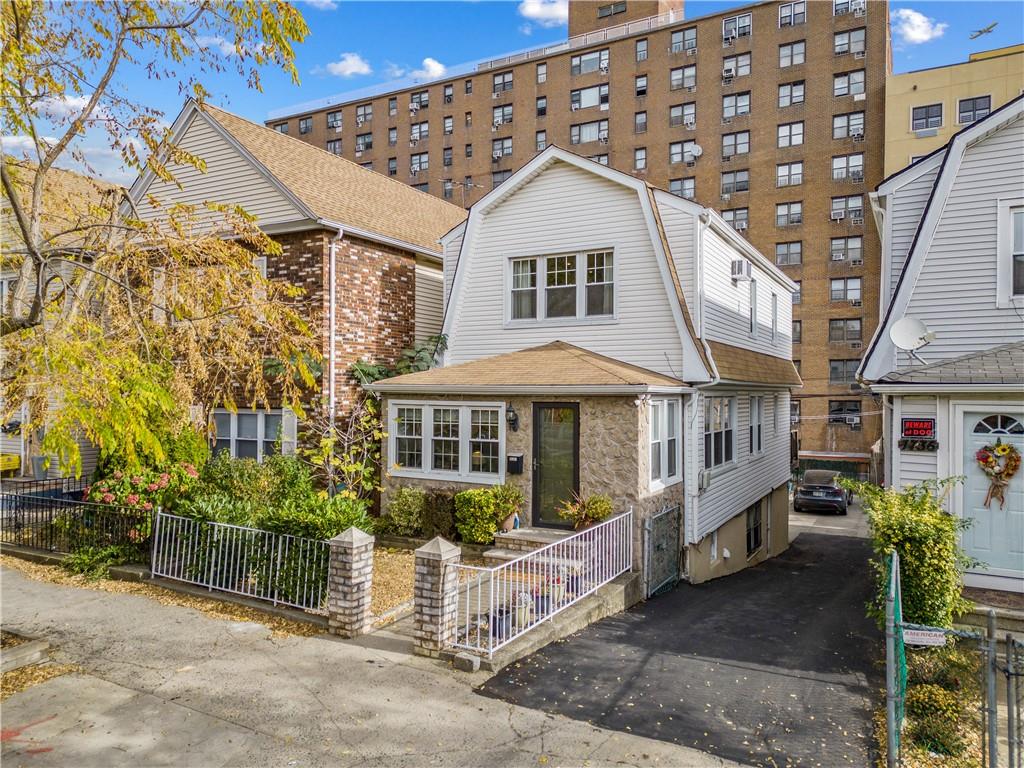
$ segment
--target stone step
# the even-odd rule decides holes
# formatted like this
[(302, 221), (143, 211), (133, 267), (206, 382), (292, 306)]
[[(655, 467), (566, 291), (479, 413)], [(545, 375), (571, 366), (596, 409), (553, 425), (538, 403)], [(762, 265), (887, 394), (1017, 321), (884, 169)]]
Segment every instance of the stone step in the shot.
[(526, 527), (507, 532), (497, 532), (495, 542), (500, 548), (528, 551), (560, 541), (572, 535), (572, 531), (542, 528), (534, 528)]
[[(1024, 634), (1024, 611), (1008, 608), (994, 607), (997, 623), (997, 636), (1002, 638), (1006, 632), (1010, 632), (1017, 636)], [(987, 629), (987, 618), (988, 606), (976, 604), (972, 611), (959, 617), (957, 623), (975, 628)]]
[[(530, 551), (519, 550), (497, 547), (485, 551), (483, 555), (485, 565), (491, 567), (509, 562), (522, 557)], [(572, 571), (577, 571), (583, 568), (584, 562), (583, 558), (578, 558), (552, 555), (547, 557), (542, 555), (533, 559), (532, 562), (540, 566), (555, 565), (561, 565)]]

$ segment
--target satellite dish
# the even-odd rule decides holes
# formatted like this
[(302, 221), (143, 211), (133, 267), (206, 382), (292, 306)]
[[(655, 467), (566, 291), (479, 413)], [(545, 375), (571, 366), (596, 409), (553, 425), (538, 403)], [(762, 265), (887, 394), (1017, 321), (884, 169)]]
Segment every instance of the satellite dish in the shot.
[(890, 338), (897, 347), (905, 351), (914, 351), (924, 346), (934, 339), (935, 335), (929, 331), (927, 327), (921, 320), (911, 317), (903, 317), (890, 328)]
[(698, 144), (694, 144), (691, 149), (691, 153), (695, 158), (700, 157), (703, 153), (702, 147)]

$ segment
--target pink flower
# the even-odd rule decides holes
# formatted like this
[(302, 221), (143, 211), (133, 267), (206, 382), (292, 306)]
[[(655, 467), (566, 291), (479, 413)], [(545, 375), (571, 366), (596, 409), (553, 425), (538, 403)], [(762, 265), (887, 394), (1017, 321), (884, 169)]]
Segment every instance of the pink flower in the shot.
[(119, 480), (123, 478), (123, 474), (124, 473), (119, 470), (114, 472), (113, 477), (114, 475), (114, 479)]
[(114, 502), (115, 496), (111, 493), (107, 492), (102, 495), (101, 500), (103, 503), (110, 504)]
[(153, 509), (153, 505), (151, 502), (147, 501), (142, 504), (142, 508), (147, 511), (148, 511)]
[(129, 494), (125, 499), (126, 504), (133, 506), (139, 504), (140, 497), (136, 494)]
[(163, 473), (159, 476), (158, 483), (160, 488), (165, 488), (169, 485), (170, 478), (169, 474)]
[(132, 484), (135, 485), (141, 485), (144, 479), (140, 476), (133, 476), (131, 479)]
[(196, 478), (200, 475), (193, 465), (187, 463), (183, 465), (183, 467), (185, 472), (189, 477)]
[(108, 491), (108, 487), (105, 483), (98, 485), (98, 490), (101, 492), (106, 492)]
[(83, 497), (87, 499), (89, 495), (91, 490), (91, 486), (87, 485), (83, 490)]
[(154, 482), (155, 483), (151, 483), (146, 486), (146, 490), (149, 492), (153, 492), (159, 489), (159, 485), (158, 484)]

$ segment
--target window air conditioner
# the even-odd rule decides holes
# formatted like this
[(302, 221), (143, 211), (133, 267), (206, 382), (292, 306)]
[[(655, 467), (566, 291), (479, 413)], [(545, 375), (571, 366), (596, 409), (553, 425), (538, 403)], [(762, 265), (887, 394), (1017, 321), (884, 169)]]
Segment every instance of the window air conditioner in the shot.
[(862, 419), (858, 416), (847, 416), (845, 420), (847, 425), (859, 425)]
[(363, 155), (363, 150), (356, 150), (355, 153), (356, 158), (364, 156)]
[(731, 277), (733, 281), (747, 281), (751, 280), (752, 272), (751, 263), (744, 259), (739, 259), (731, 261)]
[(862, 300), (860, 299), (851, 299), (849, 304), (853, 307), (861, 307), (862, 305)]
[(695, 126), (695, 118), (684, 118), (683, 124), (685, 128), (693, 129)]
[(846, 215), (845, 211), (838, 210), (832, 211), (830, 217), (832, 221), (840, 221), (844, 219)]
[(599, 71), (603, 74), (608, 74), (609, 70), (609, 66), (607, 65), (602, 65), (599, 67)]
[(337, 124), (339, 125), (334, 126), (334, 132), (337, 133), (341, 133), (343, 129), (341, 124)]
[(738, 231), (745, 231), (748, 226), (748, 222), (744, 220), (734, 221), (734, 229)]
[(500, 161), (503, 155), (504, 154), (500, 151), (496, 151), (492, 153), (492, 162), (496, 162)]
[(500, 96), (500, 92), (496, 91), (492, 91), (492, 98), (493, 100), (497, 100)]
[(864, 176), (862, 170), (850, 170), (850, 178), (852, 181), (859, 182), (863, 181)]
[(721, 121), (722, 125), (727, 125), (731, 124), (733, 118), (729, 117), (723, 117)]
[(444, 98), (444, 102), (448, 104), (452, 103), (453, 99), (453, 96), (447, 94)]
[(600, 132), (598, 135), (598, 141), (601, 143), (608, 144), (608, 132)]
[(863, 260), (861, 259), (851, 259), (850, 264), (853, 267), (858, 267), (863, 266)]
[(863, 93), (853, 94), (853, 100), (856, 101), (864, 101), (866, 98), (866, 94)]
[(866, 51), (861, 50), (863, 51), (858, 51), (854, 52), (854, 58), (857, 59), (864, 59), (866, 56)]
[(722, 72), (722, 77), (725, 79), (730, 79), (734, 77), (735, 73), (735, 69), (731, 67), (725, 67)]
[(416, 168), (412, 168), (410, 171), (411, 176), (416, 177), (418, 176), (419, 171), (420, 170)]
[(688, 85), (690, 86), (686, 86), (686, 90), (689, 92), (696, 92), (696, 86), (694, 85)]
[(727, 202), (731, 199), (731, 194), (729, 193), (722, 193), (721, 196), (721, 200)]
[(696, 46), (686, 49), (686, 55), (689, 56), (695, 56), (697, 52), (697, 50)]
[(735, 40), (735, 35), (729, 35), (727, 36), (723, 36), (723, 47), (730, 47), (734, 44)]
[(578, 111), (581, 107), (582, 106), (578, 103), (573, 103), (571, 106), (571, 111)]
[(854, 341), (850, 342), (850, 348), (854, 350), (857, 350), (862, 348), (862, 342), (860, 341)]
[(364, 118), (356, 118), (356, 123), (357, 127), (361, 127), (364, 123), (365, 122)]
[(855, 226), (863, 225), (864, 221), (862, 214), (858, 211), (856, 214), (851, 216), (850, 223)]

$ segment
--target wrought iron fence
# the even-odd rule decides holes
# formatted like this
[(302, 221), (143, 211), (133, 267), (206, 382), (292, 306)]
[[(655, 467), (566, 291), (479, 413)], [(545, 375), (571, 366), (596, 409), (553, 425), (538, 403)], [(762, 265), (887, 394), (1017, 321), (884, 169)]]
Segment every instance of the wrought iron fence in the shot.
[(15, 495), (43, 496), (75, 500), (81, 500), (84, 490), (89, 483), (85, 478), (64, 478), (39, 479), (3, 479), (3, 493)]
[(457, 570), (457, 602), (454, 646), (490, 656), (497, 650), (584, 598), (632, 567), (632, 510), (498, 566), (486, 567), (457, 564), (447, 566)]
[(73, 553), (87, 547), (101, 548), (111, 546), (125, 547), (134, 562), (148, 562), (154, 512), (135, 508), (78, 501), (59, 495), (6, 494), (0, 494), (0, 542), (52, 552)]
[(193, 519), (160, 512), (156, 517), (151, 570), (155, 575), (270, 602), (315, 611), (323, 609), (326, 598), (329, 563), (329, 545), (326, 541), (304, 538), (253, 528)]

